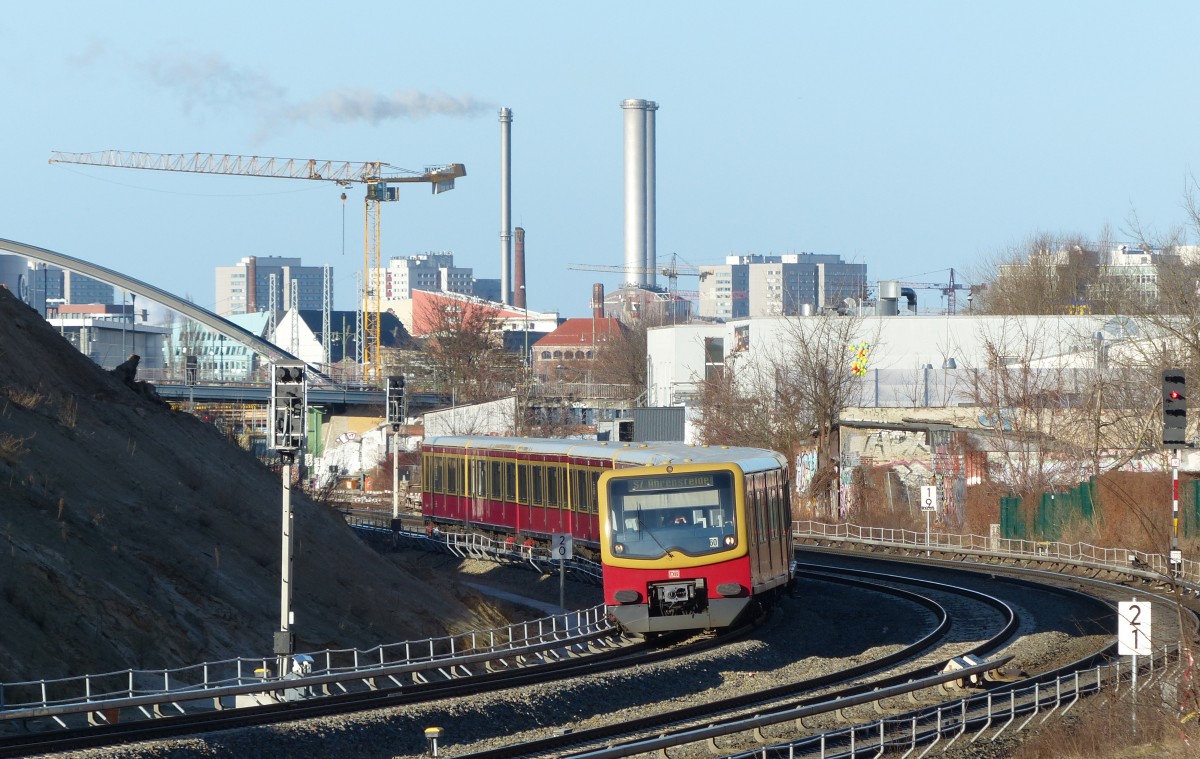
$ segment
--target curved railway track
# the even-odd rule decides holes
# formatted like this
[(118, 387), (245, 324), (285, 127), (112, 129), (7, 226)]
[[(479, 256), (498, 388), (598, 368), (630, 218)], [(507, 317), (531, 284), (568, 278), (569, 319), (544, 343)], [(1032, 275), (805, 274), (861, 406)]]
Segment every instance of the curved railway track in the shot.
[[(853, 663), (824, 674), (691, 705), (583, 731), (549, 735), (500, 747), (455, 755), (485, 759), (522, 756), (613, 757), (657, 751), (744, 732), (746, 719), (769, 723), (774, 715), (787, 716), (799, 708), (819, 713), (819, 706), (892, 689), (898, 695), (931, 687), (931, 681), (954, 682), (963, 674), (943, 675), (942, 671), (950, 661), (976, 655), (981, 662), (1011, 640), (1021, 622), (1011, 604), (980, 591), (916, 578), (898, 578), (889, 574), (821, 567), (799, 572), (805, 579), (837, 585), (839, 595), (851, 586), (872, 594), (902, 598), (933, 613), (936, 622), (915, 640), (862, 662)], [(997, 669), (1006, 659), (993, 659), (976, 668), (980, 680), (989, 671)]]
[[(361, 756), (420, 756), (425, 750), (421, 726), (440, 725), (447, 729), (446, 756), (617, 756), (703, 741), (722, 754), (794, 738), (807, 729), (825, 730), (870, 716), (863, 704), (898, 712), (907, 698), (945, 700), (946, 684), (961, 676), (938, 674), (947, 661), (967, 656), (994, 657), (982, 666), (993, 671), (1002, 654), (1020, 650), (1013, 637), (1052, 634), (1083, 637), (1091, 648), (1077, 660), (1101, 655), (1112, 644), (1111, 611), (1080, 595), (1079, 588), (1107, 585), (1113, 598), (1130, 594), (1127, 584), (1053, 574), (1034, 583), (1009, 579), (1007, 567), (975, 565), (966, 573), (961, 559), (949, 567), (930, 567), (927, 556), (908, 574), (932, 574), (939, 579), (906, 578), (893, 566), (881, 578), (852, 565), (865, 561), (861, 556), (840, 557), (826, 549), (803, 574), (803, 598), (791, 598), (760, 632), (743, 638), (752, 648), (731, 653), (716, 675), (707, 665), (671, 670), (671, 662), (710, 657), (720, 661), (724, 650), (746, 645), (726, 637), (685, 644), (686, 654), (670, 648), (607, 654), (607, 663), (591, 656), (517, 674), (505, 672), (372, 693), (276, 705), (211, 721), (155, 720), (122, 734), (120, 725), (89, 729), (77, 736), (78, 742), (34, 743), (0, 743), (0, 755), (15, 755), (253, 725), (253, 729), (225, 733), (221, 743), (241, 745), (233, 752), (271, 755), (270, 745), (291, 746), (274, 755), (294, 754), (299, 744), (278, 737), (291, 729), (271, 723), (306, 725), (299, 732), (344, 736)], [(847, 653), (843, 635), (820, 636), (820, 628), (788, 628), (796, 620), (828, 618), (851, 603), (872, 611), (856, 615), (864, 621), (878, 616), (896, 622), (879, 631), (885, 651), (868, 657), (865, 648), (843, 658), (864, 660), (814, 676), (778, 682), (772, 673), (789, 669), (774, 657), (787, 639), (801, 639), (799, 667), (805, 668), (823, 645)], [(1036, 669), (1021, 661), (1037, 677), (1075, 661), (1039, 661)], [(741, 677), (739, 692), (722, 699), (712, 686)], [(382, 715), (358, 725), (346, 712)], [(1062, 610), (1060, 618), (1039, 618), (1048, 607)], [(640, 702), (626, 701), (632, 689), (649, 696)], [(593, 723), (620, 722), (620, 730), (605, 726), (591, 733)], [(892, 657), (906, 661), (903, 672), (885, 662)], [(1150, 595), (1148, 584), (1136, 580), (1139, 595)], [(319, 726), (336, 714), (337, 729)], [(1037, 593), (1051, 594), (1055, 600), (1033, 601)], [(360, 749), (375, 742), (385, 747), (376, 752)], [(497, 713), (506, 715), (500, 724), (487, 724)], [(747, 676), (768, 682), (758, 688)], [(909, 645), (896, 644), (903, 631)], [(1047, 581), (1064, 587), (1045, 590)]]

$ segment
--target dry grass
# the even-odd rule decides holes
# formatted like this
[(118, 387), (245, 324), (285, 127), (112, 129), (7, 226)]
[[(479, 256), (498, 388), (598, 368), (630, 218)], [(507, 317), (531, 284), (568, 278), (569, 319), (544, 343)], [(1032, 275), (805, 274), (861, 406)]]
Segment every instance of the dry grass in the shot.
[(5, 389), (6, 395), (13, 403), (31, 411), (36, 410), (45, 401), (46, 395), (38, 389), (11, 387)]
[(26, 444), (32, 437), (20, 437), (5, 433), (0, 433), (0, 458), (11, 464), (18, 464), (30, 451)]
[(67, 396), (58, 411), (58, 421), (65, 427), (69, 429), (74, 429), (77, 423), (78, 409), (77, 399), (73, 396)]
[(1176, 716), (1177, 706), (1160, 701), (1160, 688), (1150, 687), (1139, 693), (1136, 726), (1133, 719), (1134, 706), (1125, 689), (1119, 696), (1110, 692), (1086, 700), (1064, 718), (1053, 718), (1029, 734), (1012, 753), (1013, 759), (1111, 759), (1134, 757), (1160, 757), (1164, 759), (1182, 759), (1196, 756), (1200, 740), (1200, 727), (1195, 720), (1182, 721)]

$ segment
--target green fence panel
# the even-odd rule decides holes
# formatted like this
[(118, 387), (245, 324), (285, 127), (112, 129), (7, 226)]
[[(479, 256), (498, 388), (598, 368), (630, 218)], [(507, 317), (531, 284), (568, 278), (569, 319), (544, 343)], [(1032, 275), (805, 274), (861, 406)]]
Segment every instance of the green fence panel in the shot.
[(1021, 507), (1022, 500), (1016, 496), (1005, 496), (1000, 498), (1000, 513), (1001, 535), (1003, 539), (1026, 539), (1026, 526)]

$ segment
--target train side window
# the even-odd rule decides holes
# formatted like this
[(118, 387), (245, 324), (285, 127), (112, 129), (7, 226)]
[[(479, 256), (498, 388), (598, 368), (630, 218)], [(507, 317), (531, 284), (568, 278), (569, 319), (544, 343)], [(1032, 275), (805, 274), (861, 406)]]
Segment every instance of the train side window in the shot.
[(584, 513), (589, 513), (592, 507), (589, 497), (589, 491), (588, 487), (589, 479), (589, 471), (582, 469), (574, 469), (572, 472), (572, 489), (574, 502), (573, 504), (574, 510)]
[(592, 513), (598, 513), (598, 481), (603, 472), (600, 470), (592, 470), (589, 474), (589, 484), (588, 488), (590, 509)]
[(504, 467), (505, 500), (514, 503), (518, 502), (517, 481), (517, 466), (515, 462), (511, 461), (505, 461)]
[(520, 464), (517, 470), (518, 478), (518, 502), (527, 505), (531, 503), (530, 492), (530, 464)]
[(539, 464), (535, 464), (531, 466), (531, 477), (530, 481), (531, 489), (531, 503), (534, 505), (543, 505), (544, 501), (544, 487), (543, 489), (545, 468)]
[(754, 493), (753, 497), (755, 506), (754, 509), (757, 525), (757, 537), (759, 543), (765, 542), (767, 538), (765, 526), (765, 511), (763, 481), (761, 474), (757, 474), (753, 476), (754, 486)]
[(458, 487), (459, 479), (460, 459), (454, 457), (446, 459), (445, 485), (446, 493), (452, 495), (458, 495), (459, 491)]
[(777, 486), (775, 472), (767, 472), (765, 475), (765, 493), (767, 504), (767, 512), (769, 539), (773, 541), (779, 537), (778, 526), (778, 499)]
[(436, 493), (444, 493), (444, 457), (440, 456), (433, 456), (431, 461), (432, 491)]
[(490, 471), (490, 499), (498, 501), (503, 499), (503, 491), (504, 479), (502, 475), (502, 462), (495, 460), (489, 461)]
[(481, 498), (486, 498), (488, 493), (487, 485), (488, 465), (486, 460), (482, 459), (478, 459), (474, 461), (472, 476), (474, 477), (473, 487), (472, 489), (475, 495)]
[(422, 488), (424, 492), (433, 492), (432, 481), (432, 456), (429, 454), (422, 454), (421, 459), (422, 481)]
[(559, 467), (551, 465), (545, 468), (546, 474), (546, 502), (548, 507), (558, 507), (560, 502), (559, 478)]

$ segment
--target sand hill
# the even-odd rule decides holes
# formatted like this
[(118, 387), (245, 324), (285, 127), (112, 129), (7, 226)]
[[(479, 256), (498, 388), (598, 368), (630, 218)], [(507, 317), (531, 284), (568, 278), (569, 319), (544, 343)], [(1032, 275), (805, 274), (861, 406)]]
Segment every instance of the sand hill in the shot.
[[(30, 308), (0, 288), (0, 682), (117, 670), (174, 666), (233, 656), (270, 656), (272, 633), (278, 625), (281, 478), (203, 421), (141, 396), (78, 352)], [(369, 645), (492, 626), (499, 620), (491, 606), (415, 562), (407, 568), (363, 545), (336, 513), (310, 501), (295, 490), (295, 613), (298, 650)]]

